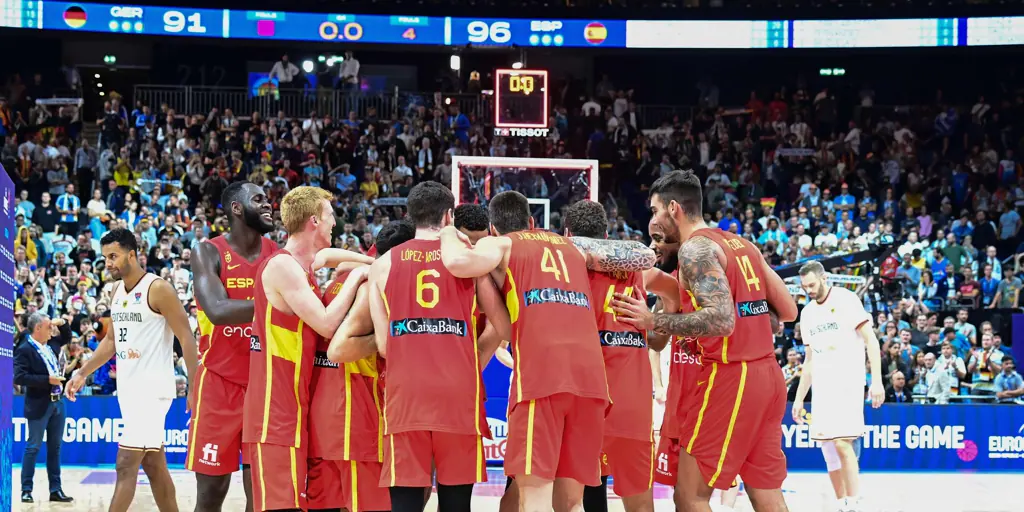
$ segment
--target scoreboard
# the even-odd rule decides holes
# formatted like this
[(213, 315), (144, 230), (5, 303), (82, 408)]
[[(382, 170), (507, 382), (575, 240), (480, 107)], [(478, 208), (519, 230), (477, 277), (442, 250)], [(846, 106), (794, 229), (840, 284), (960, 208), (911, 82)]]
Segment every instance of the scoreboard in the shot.
[(549, 97), (548, 82), (549, 74), (547, 70), (513, 69), (499, 69), (495, 71), (494, 114), (495, 136), (542, 137), (548, 135)]
[(893, 19), (670, 20), (447, 17), (403, 14), (385, 15), (268, 11), (35, 0), (0, 0), (0, 27), (159, 36), (253, 39), (291, 41), (442, 46), (491, 46), (599, 48), (712, 49), (869, 48), (1024, 45), (1024, 16)]

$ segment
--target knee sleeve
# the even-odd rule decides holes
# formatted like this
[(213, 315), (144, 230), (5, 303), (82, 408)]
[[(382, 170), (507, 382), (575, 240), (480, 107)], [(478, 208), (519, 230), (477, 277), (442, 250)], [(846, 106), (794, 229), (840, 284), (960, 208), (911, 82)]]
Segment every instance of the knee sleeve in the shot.
[(839, 470), (841, 467), (841, 461), (836, 447), (834, 441), (826, 441), (822, 443), (821, 449), (826, 463), (827, 472), (831, 472)]

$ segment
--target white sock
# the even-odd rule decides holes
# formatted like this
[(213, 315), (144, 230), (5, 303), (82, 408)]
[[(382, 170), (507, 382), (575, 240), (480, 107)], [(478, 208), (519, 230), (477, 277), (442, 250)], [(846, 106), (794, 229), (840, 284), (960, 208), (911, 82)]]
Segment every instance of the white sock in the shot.
[(847, 507), (848, 503), (848, 499), (844, 497), (845, 498), (837, 498), (836, 503), (836, 505), (837, 509), (845, 511)]

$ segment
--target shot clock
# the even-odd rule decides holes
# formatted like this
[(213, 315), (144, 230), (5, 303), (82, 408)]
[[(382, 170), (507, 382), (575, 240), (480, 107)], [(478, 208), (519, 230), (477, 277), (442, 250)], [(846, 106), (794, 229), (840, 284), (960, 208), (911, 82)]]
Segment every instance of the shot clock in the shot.
[(542, 137), (548, 134), (549, 99), (548, 70), (513, 69), (498, 69), (495, 73), (495, 136)]

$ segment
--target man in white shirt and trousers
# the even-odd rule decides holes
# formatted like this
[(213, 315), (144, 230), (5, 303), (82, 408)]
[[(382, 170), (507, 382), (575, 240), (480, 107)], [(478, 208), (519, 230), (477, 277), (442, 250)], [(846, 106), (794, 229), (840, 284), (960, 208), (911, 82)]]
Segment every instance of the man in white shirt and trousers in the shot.
[[(119, 228), (110, 231), (100, 240), (108, 272), (116, 281), (110, 305), (111, 324), (92, 358), (74, 375), (65, 388), (65, 394), (73, 401), (89, 375), (113, 357), (117, 357), (117, 397), (124, 425), (116, 460), (117, 479), (109, 508), (110, 512), (126, 512), (134, 501), (139, 465), (146, 472), (158, 509), (162, 511), (177, 511), (175, 487), (168, 469), (163, 444), (165, 436), (165, 417), (177, 392), (173, 362), (175, 337), (179, 339), (189, 378), (195, 377), (198, 347), (186, 313), (174, 287), (167, 281), (145, 271), (138, 261), (138, 244), (134, 234), (127, 229)], [(194, 403), (194, 383), (190, 381), (188, 404)]]
[(274, 64), (269, 74), (270, 79), (277, 79), (280, 89), (291, 88), (295, 88), (300, 87), (299, 83), (294, 79), (300, 74), (300, 69), (294, 64), (289, 61), (289, 56), (285, 53), (279, 61)]
[[(854, 445), (865, 433), (864, 407), (865, 349), (873, 377), (869, 392), (873, 408), (878, 408), (884, 402), (879, 343), (873, 331), (871, 317), (856, 294), (846, 289), (827, 286), (825, 270), (819, 262), (809, 262), (800, 269), (801, 286), (810, 300), (801, 312), (800, 325), (803, 342), (807, 349), (801, 380), (792, 407), (793, 420), (798, 424), (809, 423), (811, 439), (822, 442), (822, 449), (838, 502), (837, 511), (852, 512), (860, 510), (858, 460)], [(807, 393), (813, 384), (810, 418), (802, 405)]]

